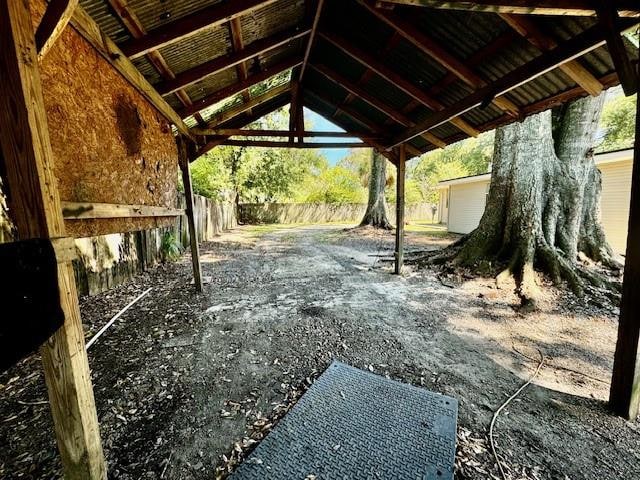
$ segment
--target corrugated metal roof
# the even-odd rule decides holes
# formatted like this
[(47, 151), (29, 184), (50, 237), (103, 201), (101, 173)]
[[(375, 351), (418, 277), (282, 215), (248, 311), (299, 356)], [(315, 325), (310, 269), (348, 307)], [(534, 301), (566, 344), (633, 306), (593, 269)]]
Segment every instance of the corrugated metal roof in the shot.
[[(515, 32), (496, 14), (396, 6), (393, 14), (414, 25), (487, 83), (499, 78), (544, 54)], [(360, 49), (368, 52), (383, 65), (435, 98), (446, 107), (454, 105), (473, 92), (473, 88), (451, 74), (435, 60), (398, 35), (394, 35), (394, 30), (354, 0), (326, 0), (319, 27), (323, 32), (333, 32)], [(362, 82), (366, 69), (360, 62), (325, 40), (316, 37), (309, 63), (323, 65), (364, 89), (386, 106), (409, 117), (413, 123), (428, 119), (432, 112), (393, 84), (374, 74)], [(223, 23), (160, 48), (160, 53), (173, 73), (178, 74), (233, 51), (229, 25)], [(308, 26), (313, 12), (305, 0), (279, 0), (240, 17), (244, 47), (290, 28)], [(156, 30), (187, 15), (229, 0), (132, 0), (126, 3), (148, 31)], [(576, 83), (558, 68), (509, 92), (505, 97), (530, 112), (537, 103), (574, 88)], [(349, 94), (344, 88), (310, 67), (306, 69), (303, 88), (305, 102), (323, 115), (334, 116), (335, 108), (312, 93), (316, 93), (341, 106)], [(573, 37), (594, 25), (595, 19), (584, 17), (546, 17), (529, 17), (541, 31), (560, 42)], [(119, 44), (130, 39), (130, 35), (106, 0), (81, 0), (81, 4), (109, 37)], [(293, 57), (302, 57), (309, 37), (303, 37), (248, 62), (249, 76)], [(195, 103), (238, 81), (235, 67), (205, 78), (184, 90)], [(345, 106), (390, 135), (403, 131), (402, 126), (368, 103), (357, 98), (349, 101)], [(580, 57), (580, 63), (598, 79), (610, 74), (615, 70), (605, 46)], [(495, 104), (465, 112), (462, 118), (479, 129), (510, 119)], [(134, 64), (153, 85), (163, 78), (145, 56), (134, 60)], [(433, 134), (449, 141), (465, 137), (450, 123), (433, 128)], [(244, 101), (239, 94), (206, 110), (203, 117), (210, 118), (219, 110)], [(339, 112), (336, 118), (348, 128), (363, 129), (360, 123)], [(251, 88), (253, 95), (273, 86), (287, 75)], [(174, 109), (182, 110), (182, 103), (172, 94), (165, 98)], [(411, 144), (422, 149), (432, 149), (433, 145), (416, 138)], [(627, 45), (632, 57), (637, 58), (637, 49)], [(480, 59), (483, 49), (489, 51), (488, 56)], [(191, 117), (187, 124), (195, 125)]]

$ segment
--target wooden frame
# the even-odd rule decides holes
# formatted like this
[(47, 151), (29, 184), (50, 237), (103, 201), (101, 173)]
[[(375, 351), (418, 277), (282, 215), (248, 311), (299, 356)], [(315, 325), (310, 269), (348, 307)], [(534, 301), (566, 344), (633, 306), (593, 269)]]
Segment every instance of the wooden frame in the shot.
[[(0, 83), (0, 139), (4, 160), (11, 211), (19, 239), (65, 237), (66, 233), (53, 165), (53, 159), (36, 52), (35, 39), (28, 2), (21, 0), (5, 0), (0, 3)], [(106, 469), (99, 431), (98, 420), (95, 404), (72, 263), (67, 260), (57, 264), (57, 279), (60, 305), (64, 313), (64, 324), (40, 349), (58, 447), (66, 480), (105, 480)]]
[(185, 210), (181, 209), (156, 206), (139, 205), (117, 204), (85, 202), (74, 202), (62, 201), (61, 204), (63, 216), (65, 220), (97, 219), (112, 218), (164, 217), (179, 216), (185, 214)]
[(324, 149), (347, 148), (372, 148), (369, 144), (362, 142), (352, 143), (354, 142), (325, 142), (303, 143), (292, 141), (280, 141), (258, 140), (224, 140), (219, 144), (240, 147), (254, 147), (277, 148), (288, 148), (311, 149)]
[(403, 144), (398, 147), (397, 177), (396, 180), (396, 221), (395, 244), (395, 252), (394, 273), (398, 275), (402, 273), (403, 260), (404, 256), (404, 233), (405, 211), (405, 188), (406, 166), (406, 146)]
[(36, 46), (38, 53), (38, 58), (42, 59), (60, 36), (70, 20), (75, 9), (78, 5), (78, 0), (52, 0), (48, 5), (42, 18), (36, 30), (35, 37)]
[[(240, 129), (222, 128), (220, 129), (194, 129), (194, 133), (198, 135), (217, 136), (236, 136), (269, 137), (289, 137), (300, 134), (295, 130), (275, 130), (253, 129)], [(375, 140), (381, 139), (380, 137), (369, 133), (359, 132), (343, 132), (321, 131), (306, 131), (299, 133), (306, 138), (314, 137), (327, 138), (355, 138)]]

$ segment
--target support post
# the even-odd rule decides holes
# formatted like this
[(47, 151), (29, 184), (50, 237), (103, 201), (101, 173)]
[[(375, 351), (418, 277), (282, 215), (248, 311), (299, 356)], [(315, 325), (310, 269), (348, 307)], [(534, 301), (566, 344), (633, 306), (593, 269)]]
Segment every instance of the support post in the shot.
[(634, 421), (638, 416), (640, 408), (640, 357), (639, 353), (640, 327), (640, 95), (637, 101), (636, 131), (632, 179), (631, 198), (623, 288), (620, 310), (618, 333), (609, 401), (611, 407), (616, 414)]
[[(16, 226), (18, 239), (64, 237), (66, 233), (56, 179), (53, 170), (53, 159), (42, 92), (34, 33), (28, 3), (23, 0), (2, 0), (0, 7), (0, 86), (0, 141), (5, 163), (7, 190), (11, 215)], [(41, 348), (41, 353), (50, 406), (65, 479), (106, 480), (106, 467), (99, 432), (98, 422), (79, 308), (72, 261), (59, 258), (57, 274), (60, 303), (65, 316), (63, 325)]]
[(405, 185), (406, 163), (406, 148), (404, 144), (399, 145), (399, 152), (397, 165), (396, 194), (396, 221), (395, 244), (395, 274), (401, 274), (403, 264), (404, 244), (404, 228), (405, 206)]
[(177, 140), (179, 163), (182, 175), (186, 204), (186, 214), (188, 223), (192, 262), (194, 278), (194, 282), (197, 292), (203, 292), (203, 285), (201, 267), (199, 255), (199, 249), (197, 233), (195, 221), (195, 215), (192, 184), (189, 163), (188, 144), (185, 138), (179, 136)]

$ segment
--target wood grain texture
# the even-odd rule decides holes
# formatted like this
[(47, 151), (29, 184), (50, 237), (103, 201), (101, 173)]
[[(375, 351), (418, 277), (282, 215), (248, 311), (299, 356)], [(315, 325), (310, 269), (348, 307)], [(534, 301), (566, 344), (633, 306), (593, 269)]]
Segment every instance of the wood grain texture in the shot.
[(396, 186), (396, 221), (395, 244), (395, 260), (394, 273), (400, 275), (402, 271), (404, 252), (404, 232), (405, 210), (405, 188), (406, 166), (406, 146), (401, 144), (398, 148), (398, 156)]
[(182, 209), (143, 205), (131, 205), (100, 203), (79, 202), (61, 202), (64, 220), (71, 219), (77, 220), (82, 219), (117, 218), (146, 217), (169, 217), (178, 216), (184, 214), (184, 210)]
[[(32, 22), (28, 3), (23, 0), (5, 0), (0, 3), (0, 80), (3, 87), (0, 91), (0, 137), (7, 174), (7, 186), (10, 193), (11, 211), (20, 239), (65, 237), (65, 229), (53, 167), (53, 156), (48, 134), (47, 116), (45, 111)], [(52, 415), (59, 449), (66, 479), (79, 479), (99, 480), (106, 479), (106, 470), (100, 437), (88, 362), (84, 346), (84, 340), (72, 263), (58, 263), (58, 286), (61, 306), (65, 316), (64, 325), (40, 348)]]
[(56, 41), (70, 20), (74, 10), (78, 5), (78, 0), (51, 0), (40, 23), (37, 28), (35, 35), (36, 43), (36, 47), (38, 51), (38, 57), (42, 58)]

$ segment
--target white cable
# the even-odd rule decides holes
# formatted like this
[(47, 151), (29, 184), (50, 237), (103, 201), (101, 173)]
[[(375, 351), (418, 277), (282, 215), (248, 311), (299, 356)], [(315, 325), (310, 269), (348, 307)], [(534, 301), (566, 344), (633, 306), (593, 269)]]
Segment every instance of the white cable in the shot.
[(150, 292), (153, 288), (149, 288), (137, 297), (121, 310), (105, 325), (86, 343), (86, 349), (87, 351), (109, 327), (123, 314), (132, 306), (138, 301)]

